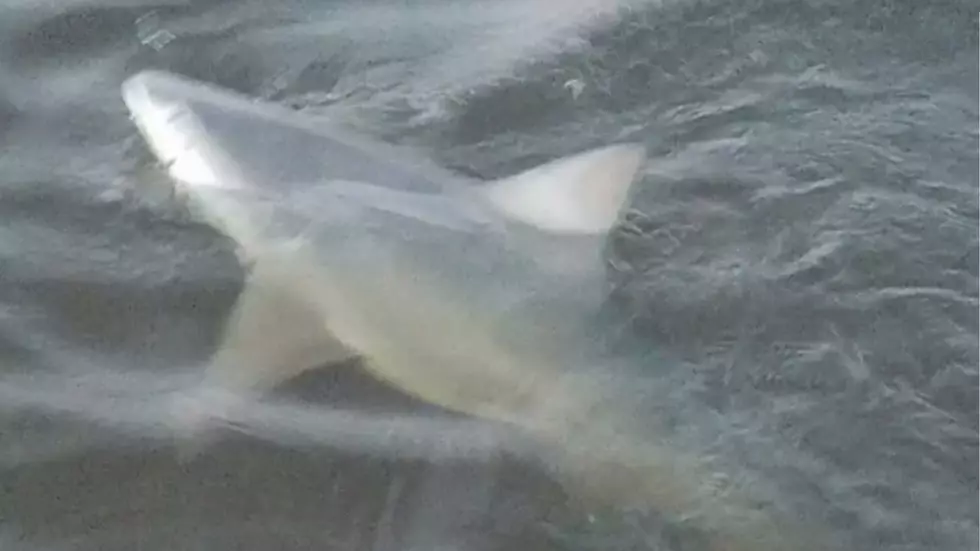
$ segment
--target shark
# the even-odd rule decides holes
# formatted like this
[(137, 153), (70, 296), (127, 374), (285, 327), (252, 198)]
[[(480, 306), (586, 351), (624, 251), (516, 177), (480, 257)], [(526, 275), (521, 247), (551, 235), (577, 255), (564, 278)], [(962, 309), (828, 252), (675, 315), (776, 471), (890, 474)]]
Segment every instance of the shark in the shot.
[(167, 72), (146, 69), (122, 83), (122, 98), (136, 126), (192, 212), (234, 242), (247, 278), (193, 400), (182, 402), (177, 412), (188, 432), (199, 433), (243, 396), (259, 396), (306, 371), (358, 358), (371, 375), (407, 394), (449, 410), (511, 426), (539, 442), (544, 461), (569, 488), (607, 503), (648, 506), (702, 534), (709, 550), (823, 549), (814, 531), (737, 488), (720, 491), (702, 457), (683, 449), (650, 411), (691, 407), (671, 373), (621, 361), (611, 344), (599, 336), (608, 275), (603, 261), (609, 238), (641, 181), (648, 154), (640, 143), (615, 143), (556, 159), (497, 180), (487, 181), (449, 170), (408, 149), (376, 142), (332, 121)]

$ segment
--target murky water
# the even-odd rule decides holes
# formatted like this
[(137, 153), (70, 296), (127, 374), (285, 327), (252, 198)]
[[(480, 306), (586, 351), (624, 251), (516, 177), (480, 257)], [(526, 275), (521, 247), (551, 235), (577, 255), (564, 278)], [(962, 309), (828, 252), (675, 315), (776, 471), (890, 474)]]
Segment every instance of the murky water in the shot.
[[(601, 514), (574, 500), (518, 454), (503, 454), (492, 429), (414, 402), (368, 379), (352, 364), (304, 376), (276, 396), (288, 402), (256, 411), (275, 441), (231, 433), (192, 461), (175, 460), (160, 396), (180, 385), (209, 354), (242, 278), (227, 241), (190, 219), (162, 193), (148, 193), (146, 183), (162, 178), (126, 115), (117, 90), (122, 79), (142, 68), (166, 69), (342, 120), (371, 136), (418, 149), (442, 164), (489, 179), (609, 141), (641, 140), (652, 158), (633, 209), (613, 238), (610, 278), (632, 332), (704, 374), (704, 414), (744, 418), (745, 455), (730, 460), (781, 483), (786, 460), (810, 476), (814, 487), (784, 490), (837, 505), (831, 515), (867, 549), (968, 549), (977, 547), (978, 15), (967, 2), (671, 1), (337, 2), (6, 2), (0, 5), (0, 545), (4, 549), (550, 549), (688, 549), (692, 545), (631, 514)], [(362, 411), (398, 410), (404, 442), (364, 438), (393, 419), (325, 411), (325, 405)], [(438, 416), (439, 422), (412, 425), (419, 416)]]

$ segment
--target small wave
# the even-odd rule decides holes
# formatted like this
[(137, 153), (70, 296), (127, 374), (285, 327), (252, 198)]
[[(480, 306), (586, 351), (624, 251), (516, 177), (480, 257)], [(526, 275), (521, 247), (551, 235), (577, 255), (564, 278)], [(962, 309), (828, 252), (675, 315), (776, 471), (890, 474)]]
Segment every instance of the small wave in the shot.
[[(217, 427), (263, 440), (293, 447), (323, 447), (373, 455), (433, 460), (490, 458), (519, 448), (512, 432), (483, 421), (435, 417), (430, 415), (357, 411), (284, 401), (251, 401), (243, 397), (232, 410), (214, 420)], [(137, 370), (122, 372), (104, 369), (79, 375), (38, 374), (6, 377), (0, 380), (0, 411), (5, 416), (37, 414), (48, 420), (62, 419), (71, 424), (94, 425), (106, 432), (127, 438), (173, 441), (184, 427), (180, 426), (174, 408), (176, 404), (184, 404), (195, 379), (190, 373), (180, 373), (166, 377)], [(106, 438), (100, 437), (95, 440), (104, 445)]]

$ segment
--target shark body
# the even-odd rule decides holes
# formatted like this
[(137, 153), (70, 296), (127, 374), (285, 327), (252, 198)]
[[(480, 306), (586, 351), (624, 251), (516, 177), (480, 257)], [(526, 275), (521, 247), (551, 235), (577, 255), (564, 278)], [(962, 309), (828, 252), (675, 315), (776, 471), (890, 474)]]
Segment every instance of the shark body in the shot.
[[(419, 162), (393, 163), (408, 156), (391, 151), (369, 153), (366, 144), (348, 136), (259, 133), (246, 125), (267, 117), (274, 132), (273, 116), (294, 118), (289, 113), (171, 75), (145, 72), (126, 82), (123, 94), (138, 126), (192, 205), (208, 222), (234, 240), (249, 271), (246, 286), (229, 321), (224, 341), (207, 370), (210, 381), (231, 391), (261, 391), (313, 367), (362, 355), (374, 374), (406, 392), (450, 409), (493, 419), (525, 419), (550, 391), (534, 389), (531, 380), (559, 354), (567, 365), (586, 347), (570, 347), (568, 343), (584, 339), (583, 313), (596, 308), (602, 297), (602, 248), (607, 230), (615, 223), (645, 155), (641, 147), (630, 144), (602, 148), (545, 165), (503, 181), (480, 185), (459, 176)], [(309, 140), (327, 155), (294, 150)], [(286, 152), (297, 161), (276, 169), (274, 160)], [(542, 385), (554, 387), (556, 373), (548, 373)]]
[[(146, 71), (123, 83), (123, 98), (142, 134), (193, 208), (208, 222), (235, 241), (249, 276), (227, 324), (224, 338), (206, 369), (203, 388), (232, 395), (262, 392), (309, 369), (358, 356), (375, 377), (425, 401), (474, 416), (509, 423), (537, 437), (557, 451), (559, 470), (572, 485), (613, 501), (641, 501), (679, 519), (694, 519), (715, 550), (817, 549), (821, 546), (798, 545), (804, 529), (782, 525), (731, 496), (712, 494), (696, 460), (640, 434), (655, 432), (653, 421), (635, 418), (627, 384), (606, 372), (602, 352), (590, 324), (604, 294), (602, 254), (607, 232), (618, 220), (646, 157), (641, 145), (612, 145), (560, 159), (496, 182), (476, 182), (389, 147), (313, 123), (299, 114), (170, 74)], [(185, 413), (189, 426), (201, 426), (221, 405), (206, 403)]]

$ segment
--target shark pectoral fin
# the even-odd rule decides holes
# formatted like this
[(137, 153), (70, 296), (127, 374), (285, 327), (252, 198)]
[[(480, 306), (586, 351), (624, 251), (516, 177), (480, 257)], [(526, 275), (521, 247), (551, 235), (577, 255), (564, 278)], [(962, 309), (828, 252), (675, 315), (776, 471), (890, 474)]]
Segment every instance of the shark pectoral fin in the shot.
[(349, 359), (356, 355), (328, 332), (324, 313), (316, 309), (314, 297), (305, 293), (305, 270), (277, 257), (259, 259), (254, 265), (225, 327), (224, 336), (206, 372), (209, 382), (228, 388), (246, 391), (261, 391), (272, 387), (309, 369)]
[(279, 258), (262, 258), (255, 263), (236, 304), (226, 324), (223, 338), (205, 370), (202, 385), (174, 403), (174, 413), (181, 441), (178, 445), (182, 455), (191, 455), (207, 441), (206, 433), (218, 422), (234, 415), (233, 407), (239, 400), (251, 395), (257, 395), (310, 369), (347, 360), (357, 355), (327, 332), (325, 317), (315, 307), (311, 297), (305, 296), (302, 290), (307, 287), (298, 275), (305, 272), (298, 266), (281, 262)]
[(548, 232), (559, 234), (603, 234), (615, 224), (628, 197), (630, 189), (645, 158), (645, 148), (636, 144), (620, 144), (593, 150), (553, 161), (508, 178), (490, 184), (480, 190), (484, 197), (501, 212), (509, 217)]

